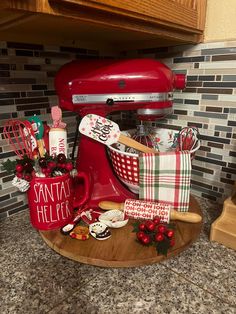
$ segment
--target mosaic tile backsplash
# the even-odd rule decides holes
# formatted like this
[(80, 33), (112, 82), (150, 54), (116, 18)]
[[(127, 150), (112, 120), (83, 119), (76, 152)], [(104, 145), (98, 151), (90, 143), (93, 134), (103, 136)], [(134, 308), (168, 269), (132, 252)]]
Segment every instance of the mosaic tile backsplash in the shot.
[[(193, 162), (192, 181), (192, 193), (222, 203), (225, 198), (231, 195), (234, 182), (236, 177), (236, 42), (218, 42), (220, 43), (203, 44), (192, 46), (180, 46), (168, 48), (153, 48), (117, 53), (118, 57), (148, 57), (157, 59), (169, 66), (174, 72), (187, 74), (187, 87), (184, 92), (174, 92), (174, 110), (172, 115), (165, 120), (157, 122), (157, 126), (178, 130), (182, 127), (194, 125), (198, 127), (201, 135), (201, 147), (198, 151)], [(50, 107), (58, 103), (54, 88), (54, 75), (62, 65), (76, 58), (84, 59), (89, 58), (106, 57), (97, 50), (82, 48), (46, 46), (7, 42), (0, 42), (0, 130), (2, 134), (3, 124), (7, 119), (28, 117), (34, 114), (40, 115), (43, 121), (51, 122), (50, 115)], [(26, 195), (19, 192), (10, 184), (13, 176), (0, 169), (0, 218), (11, 215), (28, 207)], [(72, 150), (76, 121), (75, 113), (63, 111), (63, 119), (67, 124), (69, 149)], [(9, 159), (16, 159), (15, 154), (3, 139), (1, 133), (0, 144), (0, 162)], [(129, 128), (135, 119), (132, 113), (118, 113), (114, 115), (114, 119), (121, 119), (125, 128)]]
[(129, 55), (155, 58), (164, 63), (177, 73), (183, 73), (187, 75), (187, 88), (182, 92), (174, 92), (174, 108), (172, 116), (168, 116), (168, 120), (158, 123), (157, 126), (163, 123), (165, 127), (178, 130), (182, 127), (195, 125), (199, 128), (201, 141), (201, 147), (197, 152), (193, 162), (192, 179), (192, 193), (196, 195), (222, 203), (227, 197), (231, 195), (234, 183), (236, 179), (236, 42), (221, 42), (177, 47), (144, 49), (133, 52), (129, 52)]

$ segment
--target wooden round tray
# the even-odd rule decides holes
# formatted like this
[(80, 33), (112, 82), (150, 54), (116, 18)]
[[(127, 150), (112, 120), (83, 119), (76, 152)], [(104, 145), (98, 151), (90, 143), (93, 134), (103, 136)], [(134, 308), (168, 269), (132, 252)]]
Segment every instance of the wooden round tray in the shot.
[[(170, 249), (167, 256), (158, 255), (154, 246), (145, 247), (136, 241), (136, 235), (133, 231), (132, 233), (133, 227), (132, 223), (135, 221), (129, 220), (128, 224), (124, 227), (119, 229), (111, 229), (112, 235), (109, 239), (103, 241), (99, 241), (91, 237), (85, 241), (80, 241), (61, 234), (60, 230), (40, 231), (41, 236), (48, 246), (60, 254), (71, 259), (82, 263), (105, 267), (130, 267), (146, 265), (160, 262), (162, 260), (175, 256), (190, 246), (197, 238), (201, 230), (202, 223), (189, 223), (176, 221), (175, 246)], [(191, 195), (190, 202), (190, 212), (201, 214), (201, 210), (196, 200)]]

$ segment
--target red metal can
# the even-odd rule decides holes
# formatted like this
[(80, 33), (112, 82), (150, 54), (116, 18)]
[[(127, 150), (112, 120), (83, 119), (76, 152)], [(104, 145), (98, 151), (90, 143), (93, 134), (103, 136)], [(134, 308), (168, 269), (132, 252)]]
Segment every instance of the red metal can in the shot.
[(80, 200), (74, 199), (74, 188), (72, 179), (68, 173), (61, 176), (49, 178), (41, 178), (35, 177), (30, 183), (30, 187), (27, 192), (31, 223), (36, 229), (43, 230), (50, 230), (59, 228), (70, 222), (73, 217), (73, 212), (74, 208), (82, 205), (89, 199), (89, 183), (87, 175), (80, 171), (77, 176), (79, 179), (83, 179), (84, 183), (84, 195)]

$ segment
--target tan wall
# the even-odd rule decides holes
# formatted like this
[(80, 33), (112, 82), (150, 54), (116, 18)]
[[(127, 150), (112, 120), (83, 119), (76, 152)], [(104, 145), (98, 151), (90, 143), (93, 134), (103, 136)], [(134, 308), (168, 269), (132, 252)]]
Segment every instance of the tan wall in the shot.
[[(207, 0), (207, 6), (206, 21), (204, 41), (213, 41), (236, 40), (236, 0)], [(200, 1), (202, 0), (197, 0)]]

